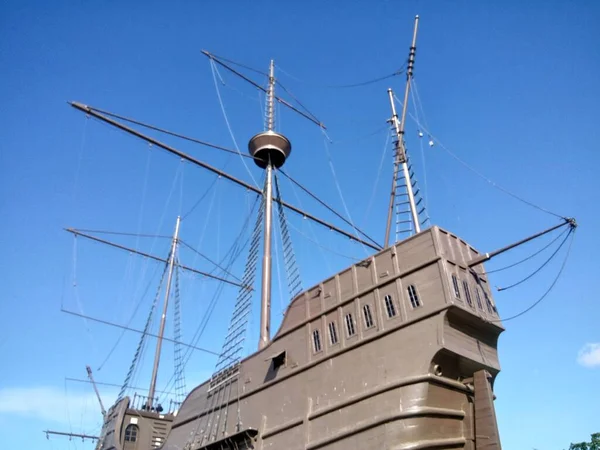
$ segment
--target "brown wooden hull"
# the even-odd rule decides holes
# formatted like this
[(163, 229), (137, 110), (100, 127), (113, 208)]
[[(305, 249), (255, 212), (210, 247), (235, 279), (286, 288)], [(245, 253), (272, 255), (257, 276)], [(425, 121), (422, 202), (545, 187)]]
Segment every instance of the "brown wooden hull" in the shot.
[[(468, 272), (466, 263), (479, 255), (468, 244), (437, 227), (433, 227), (342, 272), (300, 295), (290, 304), (281, 328), (268, 347), (250, 356), (218, 378), (206, 382), (191, 392), (179, 411), (164, 448), (168, 450), (208, 448), (243, 430), (256, 430), (251, 449), (335, 449), (500, 448), (493, 406), (492, 383), (500, 368), (497, 355), (497, 337), (502, 332), (482, 265), (474, 267), (475, 273)], [(330, 322), (337, 328), (335, 341), (327, 332)], [(346, 320), (349, 313), (355, 327), (349, 331)], [(365, 305), (369, 306), (371, 321), (365, 319)], [(391, 315), (387, 295), (394, 301)], [(487, 434), (477, 433), (476, 426)]]

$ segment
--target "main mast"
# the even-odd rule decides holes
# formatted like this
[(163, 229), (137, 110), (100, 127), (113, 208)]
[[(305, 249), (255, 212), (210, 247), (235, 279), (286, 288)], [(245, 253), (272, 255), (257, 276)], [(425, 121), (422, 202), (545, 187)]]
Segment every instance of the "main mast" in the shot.
[(391, 190), (386, 230), (384, 244), (385, 247), (389, 246), (389, 240), (394, 209), (394, 204), (396, 196), (398, 171), (401, 166), (406, 184), (408, 199), (412, 220), (415, 228), (415, 232), (420, 232), (420, 227), (413, 189), (408, 168), (404, 138), (405, 123), (411, 82), (415, 58), (417, 30), (418, 28), (419, 16), (417, 15), (415, 19), (412, 44), (410, 48), (407, 70), (407, 78), (400, 122), (398, 118), (395, 107), (393, 93), (392, 89), (388, 89), (388, 93), (391, 105), (392, 113), (392, 120), (397, 138), (395, 152), (394, 171)]
[(270, 340), (271, 277), (272, 211), (273, 196), (272, 191), (272, 176), (273, 168), (280, 168), (285, 162), (291, 151), (291, 143), (286, 137), (274, 131), (275, 125), (274, 99), (275, 93), (274, 61), (271, 59), (269, 74), (269, 83), (266, 102), (266, 131), (255, 135), (248, 144), (249, 151), (257, 166), (266, 170), (266, 178), (263, 192), (265, 209), (264, 220), (264, 248), (262, 270), (261, 311), (259, 349), (266, 347)]
[(151, 411), (153, 402), (156, 386), (159, 363), (163, 338), (165, 326), (172, 279), (175, 262), (175, 257), (177, 248), (180, 223), (180, 218), (178, 215), (176, 222), (175, 231), (173, 236), (169, 261), (169, 266), (164, 303), (158, 336), (153, 369), (147, 403), (147, 409)]

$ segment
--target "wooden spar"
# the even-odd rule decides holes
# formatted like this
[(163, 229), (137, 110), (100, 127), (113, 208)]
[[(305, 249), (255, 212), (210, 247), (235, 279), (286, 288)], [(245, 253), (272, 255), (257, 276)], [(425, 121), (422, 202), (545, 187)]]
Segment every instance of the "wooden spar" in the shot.
[(572, 229), (577, 227), (575, 219), (571, 218), (565, 218), (564, 222), (528, 237), (490, 253), (485, 253), (485, 254), (474, 259), (467, 263), (468, 267), (470, 268), (483, 262), (490, 260), (490, 259), (516, 247), (548, 233), (568, 224)]
[[(158, 338), (158, 335), (151, 333), (145, 333), (144, 331), (136, 329), (131, 327), (118, 324), (110, 321), (97, 318), (76, 312), (61, 308), (61, 312), (62, 312), (89, 320), (106, 325), (137, 333), (140, 334), (144, 334), (151, 337)], [(204, 348), (193, 345), (180, 341), (166, 337), (163, 337), (163, 340), (170, 342), (179, 344), (192, 349), (216, 356), (222, 356), (219, 352), (212, 351)]]
[[(159, 147), (179, 157), (216, 174), (224, 178), (257, 194), (262, 195), (262, 190), (231, 175), (163, 143), (107, 117), (97, 112), (88, 106), (77, 102), (68, 103), (75, 108), (87, 114), (103, 121), (143, 140)], [(376, 251), (381, 250), (381, 246), (377, 243), (373, 243), (363, 240), (356, 236), (320, 219), (313, 215), (303, 211), (279, 198), (274, 198), (273, 200), (296, 213), (349, 238), (366, 246)]]
[[(202, 50), (202, 53), (206, 56), (231, 72), (241, 78), (266, 94), (269, 94), (268, 90), (258, 84), (221, 61), (220, 61), (218, 57), (205, 50)], [(275, 96), (273, 98), (285, 106), (304, 117), (318, 126), (324, 130), (326, 129), (326, 126), (313, 116), (307, 114), (299, 110), (289, 103), (279, 97)]]
[[(71, 228), (66, 228), (65, 230), (77, 236), (81, 236), (85, 238), (109, 245), (110, 246), (117, 248), (143, 256), (167, 264), (169, 262), (165, 259), (137, 250), (96, 237)], [(252, 290), (252, 287), (248, 286), (214, 275), (180, 264), (175, 264), (179, 267), (185, 270), (220, 281), (239, 287), (243, 287)]]

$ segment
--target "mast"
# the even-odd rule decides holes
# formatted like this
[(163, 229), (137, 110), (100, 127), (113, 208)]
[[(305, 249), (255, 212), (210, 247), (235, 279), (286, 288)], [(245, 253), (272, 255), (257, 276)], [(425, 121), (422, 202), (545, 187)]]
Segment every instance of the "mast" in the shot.
[(175, 232), (174, 232), (169, 260), (169, 268), (163, 309), (158, 336), (153, 369), (149, 391), (147, 405), (147, 409), (151, 410), (156, 387), (157, 376), (163, 338), (170, 291), (174, 266), (175, 264), (175, 255), (178, 243), (178, 239), (180, 223), (181, 218), (178, 216), (176, 221)]
[(102, 415), (106, 417), (106, 411), (102, 402), (101, 397), (94, 379), (92, 374), (92, 370), (88, 364), (86, 367), (87, 374), (95, 392), (100, 405)]
[[(272, 163), (269, 156), (266, 168), (265, 192), (264, 239), (264, 248), (262, 270), (261, 309), (260, 336), (259, 349), (263, 348), (267, 345), (270, 338), (270, 320), (271, 298), (272, 252), (271, 246), (272, 242)], [(269, 74), (269, 84), (267, 98), (267, 131), (273, 131), (274, 125), (274, 106), (273, 102), (274, 88), (274, 63), (271, 59)]]
[(416, 48), (416, 41), (419, 17), (418, 14), (415, 18), (412, 44), (410, 48), (407, 70), (407, 79), (405, 89), (404, 99), (400, 122), (398, 119), (394, 102), (392, 89), (388, 89), (388, 93), (391, 105), (392, 113), (392, 121), (394, 125), (397, 140), (395, 152), (394, 171), (391, 190), (386, 230), (384, 243), (384, 247), (388, 247), (392, 221), (397, 185), (397, 177), (399, 168), (402, 168), (403, 173), (406, 184), (412, 220), (413, 221), (416, 233), (420, 232), (420, 226), (408, 167), (404, 139), (405, 122), (407, 110), (408, 100), (414, 64)]
[(267, 92), (266, 113), (266, 126), (267, 130), (254, 136), (248, 144), (249, 151), (257, 166), (266, 170), (266, 178), (263, 193), (265, 205), (264, 224), (264, 247), (262, 269), (261, 310), (259, 350), (267, 346), (270, 340), (271, 279), (272, 265), (271, 255), (272, 233), (272, 205), (273, 201), (272, 188), (272, 178), (273, 168), (280, 168), (285, 162), (291, 151), (291, 143), (286, 137), (274, 131), (275, 123), (274, 103), (275, 95), (274, 61), (270, 60), (269, 83)]

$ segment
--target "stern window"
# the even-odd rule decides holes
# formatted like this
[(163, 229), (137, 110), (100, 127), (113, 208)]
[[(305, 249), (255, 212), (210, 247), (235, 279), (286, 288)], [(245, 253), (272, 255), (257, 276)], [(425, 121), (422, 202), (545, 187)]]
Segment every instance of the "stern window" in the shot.
[(463, 288), (465, 293), (465, 297), (467, 302), (469, 306), (473, 307), (473, 305), (470, 291), (469, 286), (467, 281), (463, 281)]
[(459, 286), (458, 280), (456, 275), (454, 274), (452, 274), (452, 281), (454, 292), (455, 297), (459, 299), (461, 299), (460, 291)]
[(139, 429), (137, 425), (133, 424), (131, 424), (126, 427), (124, 440), (128, 442), (136, 442)]
[(349, 338), (355, 334), (355, 330), (354, 321), (351, 313), (348, 313), (345, 317), (346, 327)]
[(483, 310), (480, 293), (478, 288), (477, 287), (475, 288), (477, 304), (480, 310)]
[(328, 326), (329, 330), (330, 342), (333, 345), (337, 343), (338, 342), (338, 338), (337, 333), (335, 322), (330, 322)]
[(364, 319), (366, 328), (371, 328), (374, 324), (370, 307), (367, 303), (366, 305), (363, 306)]
[(409, 285), (407, 289), (411, 306), (414, 308), (421, 306), (421, 303), (417, 293), (416, 287), (413, 285)]
[(313, 333), (313, 340), (314, 352), (316, 353), (321, 351), (321, 343), (319, 330), (314, 330)]
[(496, 309), (490, 298), (486, 292), (484, 292), (484, 296), (486, 301), (487, 307), (489, 312), (492, 313), (496, 312)]
[(395, 316), (396, 316), (396, 310), (394, 305), (393, 300), (391, 295), (387, 294), (386, 296), (385, 294), (384, 300), (388, 317), (391, 318)]

